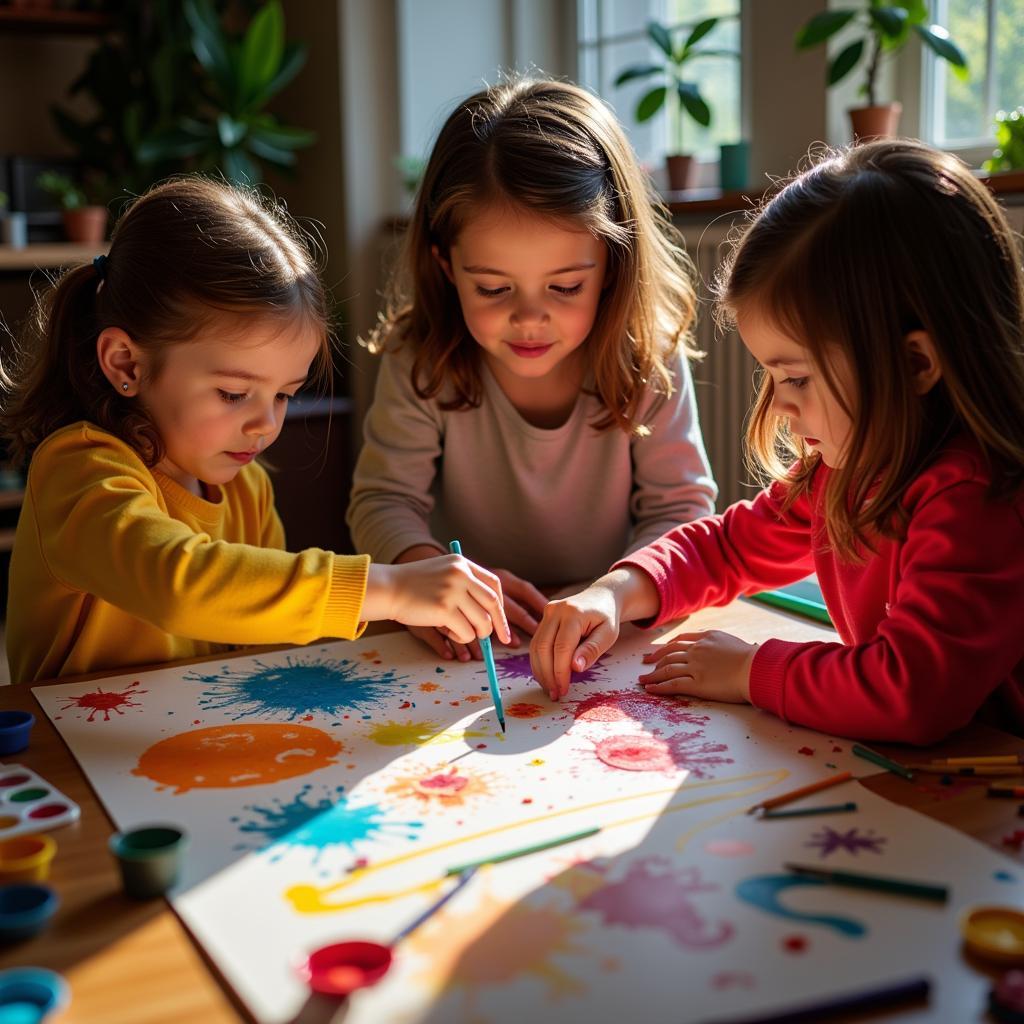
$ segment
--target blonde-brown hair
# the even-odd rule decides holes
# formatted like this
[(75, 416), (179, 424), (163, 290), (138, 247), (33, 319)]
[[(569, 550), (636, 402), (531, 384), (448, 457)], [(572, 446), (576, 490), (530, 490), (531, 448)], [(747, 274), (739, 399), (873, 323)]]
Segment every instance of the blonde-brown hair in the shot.
[(674, 382), (667, 362), (681, 344), (691, 357), (699, 354), (686, 345), (696, 309), (690, 266), (677, 233), (611, 111), (598, 99), (578, 86), (549, 80), (521, 79), (483, 90), (458, 105), (442, 127), (426, 167), (385, 312), (368, 342), (371, 350), (380, 350), (392, 338), (414, 345), (413, 386), (422, 399), (434, 397), (449, 380), (455, 396), (440, 403), (445, 409), (466, 409), (480, 404), (479, 348), (466, 327), (455, 289), (431, 254), (434, 245), (445, 258), (469, 218), (489, 204), (501, 204), (557, 220), (570, 220), (606, 242), (609, 263), (604, 290), (587, 346), (596, 392), (607, 413), (593, 424), (599, 431), (614, 426), (635, 431), (638, 406), (646, 386), (670, 395)]
[[(1024, 481), (1024, 280), (1017, 240), (992, 196), (959, 159), (912, 140), (884, 140), (826, 153), (767, 200), (736, 243), (716, 280), (721, 321), (734, 325), (738, 310), (756, 310), (807, 349), (812, 363), (852, 420), (843, 466), (832, 474), (825, 496), (825, 519), (831, 544), (845, 558), (856, 561), (872, 548), (871, 536), (900, 537), (906, 525), (903, 494), (952, 434), (972, 435), (989, 463), (992, 497), (1013, 495)], [(770, 477), (789, 480), (786, 508), (809, 488), (820, 457), (788, 433), (785, 421), (772, 413), (773, 379), (764, 373), (747, 428), (748, 451)], [(906, 336), (916, 329), (930, 334), (943, 375), (924, 397), (916, 395)], [(829, 353), (841, 350), (852, 372), (848, 397), (838, 387)]]
[(20, 465), (50, 433), (83, 418), (115, 434), (137, 450), (149, 466), (163, 458), (163, 443), (141, 403), (117, 394), (100, 369), (96, 351), (98, 334), (107, 327), (119, 327), (151, 355), (158, 373), (162, 349), (193, 339), (216, 315), (256, 315), (287, 322), (299, 319), (319, 333), (321, 344), (311, 373), (315, 380), (326, 381), (331, 365), (331, 342), (326, 297), (306, 235), (284, 208), (256, 191), (192, 175), (156, 185), (132, 204), (115, 227), (106, 263), (82, 265), (65, 273), (56, 284), (38, 297), (35, 314), (25, 330), (12, 370), (5, 372), (7, 394), (0, 417), (0, 429), (13, 462)]

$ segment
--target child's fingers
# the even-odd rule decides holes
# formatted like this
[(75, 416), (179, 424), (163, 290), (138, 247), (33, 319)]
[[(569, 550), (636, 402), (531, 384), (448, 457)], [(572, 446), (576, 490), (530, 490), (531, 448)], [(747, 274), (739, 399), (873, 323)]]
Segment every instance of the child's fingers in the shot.
[(455, 655), (449, 642), (435, 627), (407, 627), (409, 632), (428, 646), (441, 658), (445, 660), (452, 660)]
[(504, 590), (506, 597), (506, 604), (509, 597), (513, 598), (522, 605), (541, 615), (549, 600), (532, 584), (527, 581), (506, 572), (504, 580)]
[(641, 660), (646, 663), (658, 661), (670, 653), (685, 651), (689, 650), (693, 643), (692, 639), (683, 641), (674, 640), (672, 642), (659, 646), (655, 649), (644, 653)]
[(507, 589), (505, 595), (505, 608), (507, 619), (510, 625), (520, 627), (526, 634), (531, 636), (535, 633), (539, 623), (529, 611), (509, 596)]
[(643, 687), (647, 693), (652, 693), (660, 695), (695, 695), (695, 682), (691, 677), (685, 676), (675, 678), (655, 683), (644, 683)]
[(641, 674), (638, 678), (641, 683), (658, 683), (670, 679), (684, 676), (693, 678), (691, 669), (686, 661), (669, 661), (659, 665), (650, 672)]
[(553, 658), (553, 674), (554, 690), (552, 698), (557, 701), (567, 694), (570, 686), (573, 660), (576, 656), (582, 635), (580, 619), (574, 617), (563, 624), (552, 646)]
[(505, 610), (501, 583), (497, 576), (473, 563), (469, 563), (473, 577), (469, 586), (470, 595), (478, 607), (480, 614), (473, 613), (470, 617), (478, 628), (475, 636), (486, 637), (495, 632), (498, 638), (507, 643), (511, 637), (508, 621)]
[(529, 654), (532, 674), (550, 699), (555, 699), (556, 690), (553, 672), (553, 644), (558, 628), (551, 619), (545, 616), (542, 621), (530, 644)]
[(617, 638), (617, 631), (608, 623), (602, 622), (578, 646), (572, 660), (572, 670), (579, 672), (590, 668), (614, 643)]

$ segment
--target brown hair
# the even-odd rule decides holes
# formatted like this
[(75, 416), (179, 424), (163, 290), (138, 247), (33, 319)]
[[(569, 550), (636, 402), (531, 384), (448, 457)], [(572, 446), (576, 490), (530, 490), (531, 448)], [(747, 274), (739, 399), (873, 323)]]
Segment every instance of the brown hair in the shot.
[(686, 341), (696, 310), (689, 263), (678, 235), (611, 111), (598, 99), (578, 86), (554, 81), (521, 79), (483, 90), (458, 105), (442, 127), (426, 167), (387, 308), (368, 345), (378, 352), (389, 338), (411, 341), (415, 348), (412, 384), (422, 399), (435, 396), (450, 379), (455, 397), (440, 404), (445, 409), (466, 409), (480, 404), (479, 348), (466, 327), (455, 289), (431, 254), (434, 245), (446, 258), (465, 223), (484, 206), (495, 202), (558, 220), (571, 220), (607, 243), (609, 261), (605, 287), (587, 347), (598, 396), (608, 413), (593, 425), (602, 430), (615, 425), (630, 431), (643, 425), (634, 422), (645, 384), (666, 395), (673, 390), (667, 359)]
[(152, 356), (158, 373), (162, 348), (191, 340), (218, 315), (261, 315), (286, 321), (301, 317), (319, 332), (322, 342), (312, 370), (316, 380), (326, 380), (332, 360), (326, 297), (305, 234), (281, 206), (256, 192), (198, 176), (187, 176), (155, 186), (132, 204), (115, 227), (106, 263), (72, 268), (37, 299), (36, 311), (25, 332), (11, 373), (5, 375), (8, 394), (0, 418), (0, 429), (14, 463), (22, 463), (48, 434), (83, 418), (109, 431), (137, 449), (148, 465), (155, 465), (163, 456), (163, 443), (140, 402), (117, 395), (100, 368), (96, 352), (98, 334), (107, 327), (120, 327)]
[[(960, 160), (916, 141), (884, 140), (826, 153), (809, 169), (785, 184), (758, 211), (721, 268), (717, 283), (720, 319), (733, 324), (738, 309), (756, 309), (807, 349), (812, 363), (852, 420), (849, 449), (825, 491), (825, 518), (832, 547), (849, 559), (858, 560), (872, 533), (897, 538), (907, 524), (902, 495), (952, 434), (966, 431), (980, 446), (992, 475), (992, 497), (1012, 495), (1024, 481), (1024, 277), (1016, 239), (996, 201)], [(786, 508), (808, 489), (820, 457), (788, 434), (785, 422), (772, 413), (773, 381), (764, 373), (747, 430), (748, 450), (770, 476), (789, 480)], [(940, 381), (923, 397), (916, 395), (905, 335), (920, 328), (931, 336), (942, 372)], [(850, 395), (844, 397), (830, 368), (830, 352), (842, 350), (851, 369)], [(780, 455), (796, 458), (787, 471)]]

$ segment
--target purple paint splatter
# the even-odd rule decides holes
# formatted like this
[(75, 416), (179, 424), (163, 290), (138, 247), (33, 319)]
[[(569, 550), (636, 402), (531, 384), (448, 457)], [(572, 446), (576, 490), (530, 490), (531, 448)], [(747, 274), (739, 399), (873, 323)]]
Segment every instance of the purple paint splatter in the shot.
[(805, 846), (819, 849), (820, 857), (824, 858), (835, 852), (842, 850), (854, 854), (864, 850), (878, 854), (882, 853), (881, 845), (887, 842), (886, 838), (874, 835), (872, 829), (862, 835), (857, 827), (841, 833), (829, 827), (824, 827), (812, 836)]

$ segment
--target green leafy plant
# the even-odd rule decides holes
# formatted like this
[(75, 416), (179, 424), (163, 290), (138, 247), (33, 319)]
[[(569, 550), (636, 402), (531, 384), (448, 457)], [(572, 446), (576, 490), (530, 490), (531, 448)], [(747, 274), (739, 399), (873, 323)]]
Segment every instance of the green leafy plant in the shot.
[(186, 0), (183, 12), (189, 27), (191, 48), (205, 75), (200, 80), (200, 101), (194, 114), (178, 118), (170, 128), (150, 134), (141, 146), (142, 155), (149, 160), (189, 159), (198, 170), (222, 172), (228, 179), (246, 184), (261, 181), (260, 161), (290, 168), (296, 161), (295, 151), (313, 143), (315, 133), (283, 124), (264, 110), (265, 104), (296, 76), (306, 61), (306, 46), (285, 41), (283, 8), (279, 0), (270, 0), (257, 10), (244, 32), (235, 35), (226, 30), (212, 0)]
[(62, 210), (77, 210), (90, 204), (83, 189), (66, 176), (53, 171), (47, 171), (40, 174), (35, 181), (38, 187), (55, 199)]
[(897, 53), (914, 32), (931, 51), (950, 64), (955, 74), (964, 79), (968, 77), (967, 58), (942, 26), (928, 23), (929, 11), (927, 0), (909, 0), (893, 3), (867, 0), (858, 8), (829, 9), (814, 16), (799, 30), (796, 39), (797, 50), (805, 50), (824, 43), (849, 24), (855, 24), (861, 33), (860, 37), (847, 44), (828, 64), (826, 80), (828, 87), (837, 84), (859, 65), (867, 52), (867, 62), (864, 68), (864, 80), (858, 92), (867, 99), (867, 106), (876, 106), (876, 84), (882, 58)]
[(991, 157), (983, 163), (983, 169), (990, 173), (1016, 169), (1024, 167), (1024, 105), (1009, 112), (1000, 111), (995, 115), (994, 122), (996, 129), (996, 146)]
[(421, 180), (426, 167), (426, 160), (418, 156), (401, 155), (394, 158), (394, 166), (398, 170), (405, 192), (410, 196), (415, 194)]
[(618, 87), (632, 81), (658, 77), (663, 78), (663, 84), (656, 85), (640, 98), (635, 113), (636, 120), (642, 123), (653, 117), (668, 100), (674, 141), (674, 152), (682, 154), (684, 111), (700, 126), (709, 127), (712, 117), (711, 109), (702, 95), (696, 82), (687, 77), (688, 65), (693, 61), (703, 57), (721, 56), (738, 57), (736, 51), (696, 47), (715, 27), (720, 19), (713, 17), (699, 22), (678, 45), (673, 43), (671, 29), (656, 21), (648, 22), (647, 34), (665, 58), (661, 62), (630, 66), (621, 71), (613, 84)]

